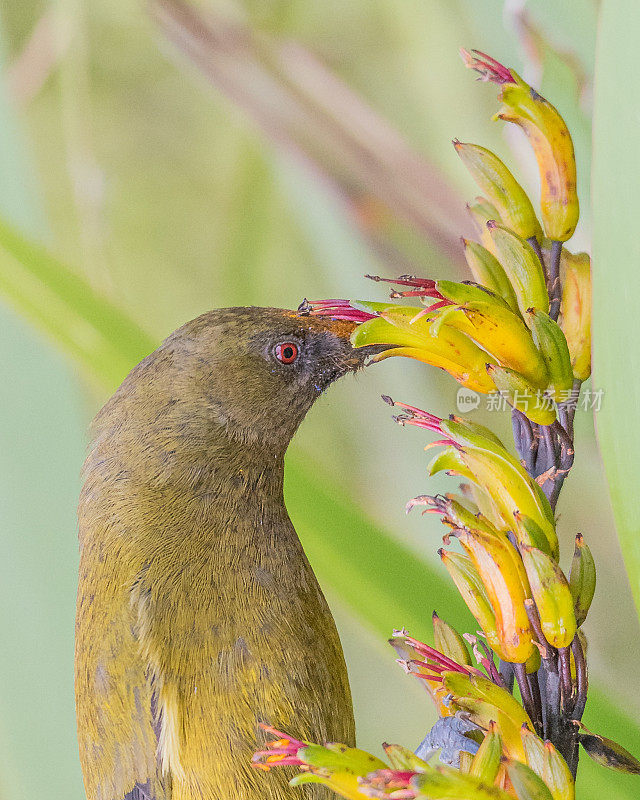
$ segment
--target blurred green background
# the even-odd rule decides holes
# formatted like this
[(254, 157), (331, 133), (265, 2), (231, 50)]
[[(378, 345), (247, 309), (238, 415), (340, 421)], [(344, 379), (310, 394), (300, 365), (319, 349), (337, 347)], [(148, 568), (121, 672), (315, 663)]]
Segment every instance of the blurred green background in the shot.
[[(40, 797), (70, 800), (83, 797), (75, 740), (72, 655), (76, 560), (75, 507), (88, 423), (139, 349), (139, 357), (181, 323), (212, 307), (242, 304), (296, 306), (304, 296), (385, 297), (363, 273), (397, 274), (408, 269), (435, 277), (462, 275), (455, 236), (468, 232), (462, 209), (476, 193), (449, 143), (453, 137), (489, 146), (507, 160), (536, 193), (535, 171), (525, 141), (491, 120), (496, 89), (477, 84), (459, 62), (458, 46), (477, 47), (512, 65), (559, 107), (575, 136), (583, 216), (574, 247), (590, 247), (591, 232), (589, 179), (598, 4), (592, 0), (504, 2), (492, 0), (210, 0), (204, 4), (223, 40), (227, 24), (256, 36), (252, 54), (233, 44), (207, 79), (166, 40), (166, 17), (126, 0), (5, 0), (0, 11), (2, 66), (0, 106), (0, 339), (3, 369), (0, 438), (1, 573), (0, 724), (0, 800)], [(438, 520), (403, 515), (404, 502), (416, 493), (454, 488), (450, 479), (426, 480), (423, 436), (393, 425), (381, 392), (445, 415), (455, 407), (456, 385), (445, 375), (413, 362), (392, 360), (332, 388), (303, 425), (290, 452), (287, 488), (290, 511), (337, 618), (348, 660), (361, 745), (378, 753), (381, 740), (416, 745), (435, 717), (425, 694), (399, 669), (385, 640), (394, 625), (428, 638), (431, 610), (472, 631), (473, 627), (435, 555), (441, 533)], [(586, 629), (593, 688), (586, 723), (639, 752), (637, 672), (640, 638), (590, 414), (577, 412), (577, 461), (559, 504), (564, 559), (569, 559), (575, 532), (583, 531), (597, 558), (599, 589)], [(142, 332), (119, 356), (93, 342), (92, 317), (105, 297)], [(606, 772), (582, 759), (579, 788), (586, 799), (614, 790), (620, 798), (638, 796), (634, 779)], [(393, 177), (403, 174), (405, 149), (442, 177), (438, 189), (393, 193)], [(280, 106), (273, 87), (286, 86), (307, 110), (285, 135), (279, 127), (290, 108), (267, 120), (255, 106), (263, 99), (269, 113)], [(325, 70), (359, 96), (364, 110), (345, 137), (353, 164), (338, 156), (351, 102)], [(6, 224), (57, 256), (64, 268), (18, 246)], [(357, 154), (370, 142), (385, 151), (387, 173)], [(508, 415), (475, 413), (498, 431), (508, 431)]]

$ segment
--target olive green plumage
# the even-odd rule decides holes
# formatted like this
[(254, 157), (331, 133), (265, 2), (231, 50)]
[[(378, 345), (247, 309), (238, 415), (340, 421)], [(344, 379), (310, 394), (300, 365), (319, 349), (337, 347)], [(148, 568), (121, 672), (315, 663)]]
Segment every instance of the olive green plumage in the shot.
[[(88, 800), (165, 800), (281, 800), (298, 796), (278, 770), (267, 775), (250, 768), (251, 752), (263, 742), (259, 722), (270, 723), (301, 738), (354, 743), (354, 726), (346, 667), (333, 619), (287, 514), (283, 498), (283, 459), (288, 443), (315, 399), (334, 379), (363, 365), (365, 352), (351, 350), (351, 323), (320, 320), (277, 309), (237, 308), (210, 312), (183, 326), (134, 369), (94, 420), (79, 509), (81, 555), (76, 630), (76, 689), (79, 744)], [(298, 355), (291, 364), (280, 363), (276, 347), (291, 342)], [(321, 797), (321, 787), (310, 787), (306, 796)]]

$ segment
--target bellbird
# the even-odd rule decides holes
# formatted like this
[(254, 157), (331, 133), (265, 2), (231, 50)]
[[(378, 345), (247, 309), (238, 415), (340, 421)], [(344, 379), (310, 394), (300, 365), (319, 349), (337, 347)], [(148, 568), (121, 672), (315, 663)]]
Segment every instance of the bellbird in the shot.
[[(283, 497), (284, 457), (289, 442), (316, 398), (337, 378), (361, 367), (372, 348), (353, 349), (348, 338), (355, 325), (269, 308), (229, 308), (208, 312), (178, 329), (132, 371), (94, 420), (79, 506), (80, 567), (76, 625), (76, 701), (80, 755), (88, 800), (286, 800), (295, 794), (278, 771), (267, 776), (250, 768), (251, 754), (262, 742), (259, 723), (269, 723), (307, 740), (354, 742), (354, 722), (345, 662), (332, 616), (286, 511)], [(325, 797), (323, 787), (310, 787), (310, 797)]]

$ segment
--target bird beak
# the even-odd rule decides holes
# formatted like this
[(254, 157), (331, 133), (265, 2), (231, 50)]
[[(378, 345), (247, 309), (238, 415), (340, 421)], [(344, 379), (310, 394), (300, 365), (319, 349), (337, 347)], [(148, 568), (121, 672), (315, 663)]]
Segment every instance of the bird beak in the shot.
[(340, 342), (341, 364), (345, 373), (350, 371), (354, 372), (372, 363), (373, 358), (391, 347), (390, 345), (369, 345), (357, 348), (353, 347), (351, 340), (352, 333), (357, 328), (359, 323), (347, 320), (333, 319), (329, 317), (317, 317), (312, 318), (314, 326), (332, 333)]
[(354, 362), (353, 372), (374, 363), (376, 356), (394, 346), (393, 345), (381, 344), (368, 345), (359, 347), (353, 347), (351, 340), (351, 335), (357, 326), (357, 324), (342, 321), (342, 324), (347, 324), (350, 328), (349, 333), (345, 341), (345, 345), (350, 362)]

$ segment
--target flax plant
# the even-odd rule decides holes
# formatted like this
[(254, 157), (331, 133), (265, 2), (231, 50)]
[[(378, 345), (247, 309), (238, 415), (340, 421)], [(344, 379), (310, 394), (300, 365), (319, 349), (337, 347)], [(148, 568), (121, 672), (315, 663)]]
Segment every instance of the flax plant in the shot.
[(588, 699), (586, 640), (582, 632), (595, 590), (596, 567), (585, 536), (577, 532), (573, 560), (568, 571), (561, 566), (555, 511), (561, 489), (574, 460), (573, 422), (583, 382), (590, 376), (591, 284), (589, 256), (567, 248), (579, 218), (574, 150), (570, 133), (559, 111), (513, 71), (483, 53), (461, 51), (465, 65), (499, 87), (500, 106), (495, 118), (522, 127), (530, 142), (540, 171), (539, 215), (516, 177), (496, 155), (479, 145), (454, 141), (455, 149), (483, 193), (468, 206), (480, 241), (463, 240), (463, 249), (473, 280), (457, 282), (407, 275), (396, 278), (368, 277), (392, 285), (390, 302), (340, 300), (302, 302), (301, 313), (355, 321), (354, 346), (388, 345), (376, 358), (410, 357), (444, 370), (469, 391), (500, 397), (511, 409), (515, 456), (490, 429), (454, 414), (444, 418), (385, 396), (399, 424), (437, 434), (427, 448), (439, 448), (428, 467), (429, 476), (441, 472), (463, 479), (458, 493), (416, 496), (407, 506), (439, 515), (446, 529), (440, 558), (479, 627), (462, 635), (435, 613), (433, 619), (435, 648), (414, 638), (405, 629), (394, 631), (391, 641), (406, 672), (422, 683), (435, 704), (440, 718), (415, 753), (399, 745), (384, 745), (386, 761), (343, 744), (304, 742), (266, 727), (276, 738), (254, 756), (256, 769), (297, 768), (291, 784), (322, 783), (344, 798), (518, 798), (522, 800), (573, 800), (580, 747), (599, 763), (625, 772), (640, 773), (640, 762), (618, 744), (585, 729), (581, 721)]

